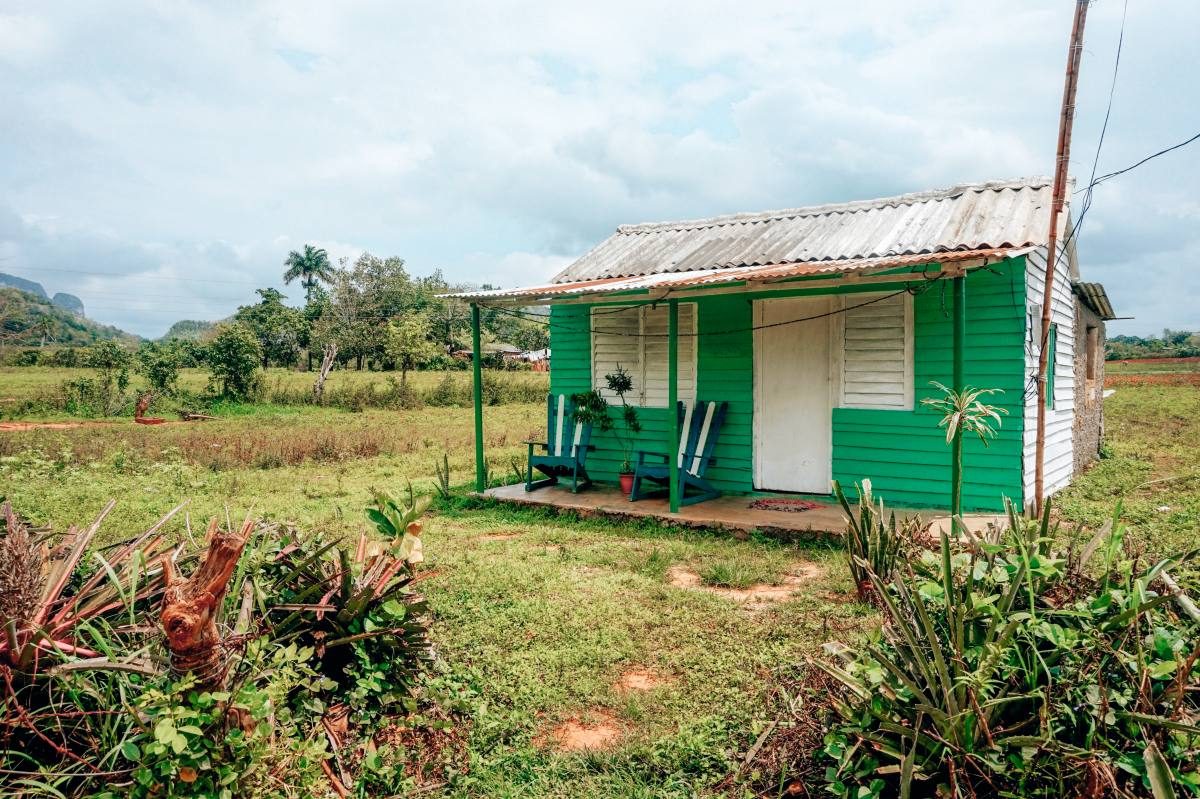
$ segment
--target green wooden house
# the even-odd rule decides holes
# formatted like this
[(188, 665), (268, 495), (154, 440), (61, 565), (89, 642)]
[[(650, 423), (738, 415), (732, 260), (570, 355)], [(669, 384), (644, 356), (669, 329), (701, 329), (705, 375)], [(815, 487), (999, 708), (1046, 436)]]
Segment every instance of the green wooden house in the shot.
[[(549, 307), (552, 393), (604, 392), (605, 376), (619, 365), (635, 378), (631, 401), (640, 408), (646, 448), (674, 452), (674, 399), (728, 401), (728, 411), (708, 476), (724, 493), (770, 492), (827, 495), (834, 479), (847, 486), (869, 477), (876, 493), (895, 505), (936, 508), (949, 503), (951, 453), (935, 413), (920, 402), (954, 381), (955, 313), (960, 312), (961, 380), (967, 385), (1003, 390), (990, 400), (1008, 412), (991, 446), (965, 441), (963, 510), (1000, 510), (1005, 496), (1025, 505), (1032, 501), (1037, 370), (1051, 186), (1047, 177), (967, 185), (882, 199), (676, 222), (626, 225), (543, 285), (465, 295), (475, 306)], [(1114, 315), (1101, 286), (1081, 282), (1075, 249), (1070, 242), (1056, 264), (1048, 376), (1046, 494), (1059, 490), (1097, 454), (1101, 427), (1104, 321)], [(587, 469), (598, 481), (615, 482), (621, 454), (612, 436), (596, 430)], [(1072, 225), (1066, 213), (1060, 243)]]

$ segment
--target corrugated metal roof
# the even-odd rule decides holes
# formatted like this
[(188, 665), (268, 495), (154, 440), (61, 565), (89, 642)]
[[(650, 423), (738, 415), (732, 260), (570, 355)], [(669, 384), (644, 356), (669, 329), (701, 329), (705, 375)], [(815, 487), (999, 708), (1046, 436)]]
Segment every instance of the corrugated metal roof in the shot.
[(1074, 292), (1105, 321), (1115, 319), (1116, 315), (1102, 284), (1077, 281), (1072, 284)]
[(1052, 181), (1047, 177), (963, 185), (881, 199), (749, 214), (735, 214), (694, 220), (620, 226), (610, 237), (555, 276), (551, 283), (562, 284), (603, 279), (762, 266), (860, 260), (970, 250), (994, 250), (1046, 244)]
[(766, 283), (804, 276), (837, 275), (885, 270), (931, 263), (954, 263), (968, 261), (992, 262), (1022, 254), (1031, 248), (995, 248), (953, 251), (933, 256), (928, 254), (900, 255), (873, 258), (731, 267), (624, 277), (601, 278), (567, 283), (554, 283), (528, 287), (473, 292), (449, 295), (465, 299), (488, 300), (523, 300), (527, 302), (550, 302), (557, 299), (655, 289), (668, 290), (750, 281)]

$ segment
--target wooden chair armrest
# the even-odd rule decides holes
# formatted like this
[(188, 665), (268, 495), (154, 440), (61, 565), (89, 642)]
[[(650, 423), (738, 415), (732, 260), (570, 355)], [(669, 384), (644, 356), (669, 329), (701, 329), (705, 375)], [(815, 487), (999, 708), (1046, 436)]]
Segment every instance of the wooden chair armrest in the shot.
[(658, 458), (664, 461), (668, 461), (670, 456), (664, 453), (647, 451), (642, 451), (638, 450), (638, 457), (639, 461), (647, 457), (651, 457)]

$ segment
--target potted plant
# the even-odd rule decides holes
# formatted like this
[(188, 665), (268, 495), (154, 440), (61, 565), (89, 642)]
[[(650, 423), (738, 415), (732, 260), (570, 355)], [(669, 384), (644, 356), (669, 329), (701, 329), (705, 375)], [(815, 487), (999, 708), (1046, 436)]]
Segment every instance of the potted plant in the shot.
[(613, 417), (609, 413), (609, 403), (600, 393), (594, 390), (572, 396), (576, 420), (591, 424), (602, 431), (613, 431), (623, 457), (618, 470), (621, 490), (627, 496), (632, 492), (633, 470), (632, 460), (635, 437), (642, 429), (636, 408), (627, 402), (626, 396), (633, 388), (633, 379), (619, 364), (615, 371), (605, 376), (607, 389), (619, 398), (621, 406), (620, 425), (615, 425)]

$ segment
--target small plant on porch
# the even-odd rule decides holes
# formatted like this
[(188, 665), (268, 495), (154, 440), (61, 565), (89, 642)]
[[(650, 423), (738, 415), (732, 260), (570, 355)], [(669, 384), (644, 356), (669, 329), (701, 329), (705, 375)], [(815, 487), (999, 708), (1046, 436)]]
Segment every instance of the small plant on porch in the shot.
[(609, 403), (598, 391), (594, 390), (574, 395), (572, 399), (575, 405), (576, 420), (597, 427), (602, 431), (612, 431), (621, 450), (622, 458), (619, 469), (622, 480), (622, 489), (629, 494), (626, 482), (632, 485), (634, 436), (643, 430), (636, 408), (628, 403), (625, 396), (633, 390), (633, 379), (625, 369), (619, 365), (615, 371), (604, 376), (607, 388), (619, 398), (621, 406), (620, 429), (609, 414)]

